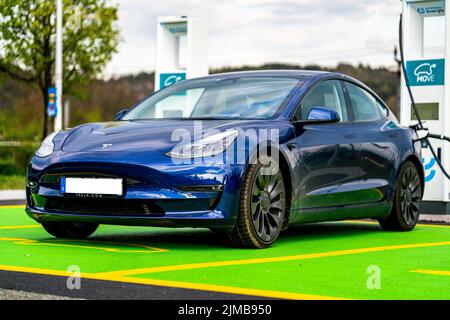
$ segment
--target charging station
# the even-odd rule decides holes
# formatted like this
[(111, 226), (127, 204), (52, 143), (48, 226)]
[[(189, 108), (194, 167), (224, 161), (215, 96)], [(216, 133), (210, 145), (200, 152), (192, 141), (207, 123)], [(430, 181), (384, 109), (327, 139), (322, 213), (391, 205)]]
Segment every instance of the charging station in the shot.
[[(433, 133), (448, 136), (450, 136), (450, 19), (446, 13), (450, 12), (450, 0), (430, 1), (403, 0), (402, 36), (403, 40), (404, 61), (410, 89), (416, 103), (416, 108), (429, 131)], [(426, 143), (424, 143), (422, 154), (425, 173), (425, 192), (421, 220), (429, 220), (450, 221), (450, 180), (445, 177)], [(400, 122), (404, 125), (418, 124), (403, 72), (402, 74), (401, 85)], [(450, 143), (440, 140), (433, 140), (433, 145), (444, 168), (450, 169)]]
[[(155, 91), (162, 89), (175, 83), (183, 80), (208, 75), (208, 30), (206, 21), (200, 18), (194, 17), (177, 17), (169, 16), (167, 17), (159, 17), (157, 21), (157, 47), (155, 77)], [(157, 117), (180, 117), (187, 116), (191, 113), (190, 95), (195, 94), (187, 91), (187, 94), (179, 97), (171, 97), (170, 101), (158, 105), (155, 111)]]

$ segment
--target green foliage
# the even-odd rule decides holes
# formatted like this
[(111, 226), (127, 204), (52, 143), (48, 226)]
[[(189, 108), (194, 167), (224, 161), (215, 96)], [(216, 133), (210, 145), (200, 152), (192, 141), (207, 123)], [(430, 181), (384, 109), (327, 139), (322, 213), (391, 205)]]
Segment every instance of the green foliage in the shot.
[[(0, 71), (12, 78), (37, 84), (41, 92), (43, 111), (46, 107), (45, 98), (48, 87), (52, 85), (54, 76), (56, 19), (55, 20), (56, 1), (28, 0), (9, 0), (0, 2)], [(64, 89), (66, 94), (70, 93), (74, 84), (86, 83), (101, 71), (117, 50), (119, 39), (119, 32), (114, 24), (117, 19), (117, 8), (107, 4), (107, 0), (63, 0), (64, 6), (64, 55)]]
[[(1, 68), (8, 74), (16, 78), (42, 82), (41, 75), (53, 76), (55, 53), (55, 43), (56, 25), (55, 21), (56, 1), (26, 0), (9, 0), (0, 2), (0, 10)], [(117, 8), (108, 6), (105, 0), (64, 0), (64, 79), (67, 88), (74, 83), (85, 82), (102, 70), (105, 65), (117, 50), (119, 31), (112, 25), (117, 19)]]
[(11, 190), (24, 189), (25, 187), (25, 176), (19, 175), (14, 175), (10, 176), (0, 176), (0, 190)]
[(0, 149), (0, 176), (15, 175), (25, 175), (28, 163), (30, 161), (32, 154), (36, 151), (37, 147), (35, 146), (9, 147), (5, 147), (1, 146)]

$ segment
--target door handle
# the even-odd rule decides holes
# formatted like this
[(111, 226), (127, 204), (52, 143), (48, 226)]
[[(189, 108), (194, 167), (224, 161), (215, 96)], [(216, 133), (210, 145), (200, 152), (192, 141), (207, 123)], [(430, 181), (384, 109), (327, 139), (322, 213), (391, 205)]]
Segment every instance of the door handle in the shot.
[(297, 147), (296, 143), (288, 143), (287, 146), (289, 150), (290, 151), (291, 151), (296, 148), (297, 148)]
[(387, 135), (391, 138), (395, 138), (399, 135), (398, 134), (396, 131), (395, 133), (391, 133)]
[(355, 133), (348, 133), (343, 136), (347, 139), (353, 139), (357, 136), (356, 135)]

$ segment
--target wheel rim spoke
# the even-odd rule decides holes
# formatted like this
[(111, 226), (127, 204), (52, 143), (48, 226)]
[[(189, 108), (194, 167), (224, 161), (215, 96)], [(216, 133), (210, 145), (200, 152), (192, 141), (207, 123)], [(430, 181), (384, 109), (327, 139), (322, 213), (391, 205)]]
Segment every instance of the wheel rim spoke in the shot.
[(277, 201), (272, 203), (271, 206), (271, 208), (278, 209), (276, 210), (283, 211), (285, 207), (285, 203), (284, 199), (281, 199)]
[(259, 210), (253, 214), (253, 218), (255, 230), (257, 230), (257, 232), (260, 232), (260, 229), (262, 217), (261, 216), (262, 214), (260, 210)]
[(268, 216), (274, 226), (278, 228), (278, 226), (279, 228), (281, 223), (280, 214), (279, 216), (280, 211), (275, 212), (272, 210), (271, 212), (270, 210)]
[[(260, 211), (261, 211), (260, 205), (260, 201), (259, 200), (256, 202), (252, 202), (251, 206), (252, 208), (252, 213), (254, 216), (258, 216)], [(256, 218), (257, 217), (253, 218), (256, 219)]]
[(278, 182), (278, 175), (273, 175), (269, 177), (268, 182), (268, 186), (267, 190), (270, 194), (271, 193)]
[(250, 205), (252, 216), (253, 227), (260, 239), (267, 242), (274, 240), (278, 235), (282, 226), (284, 218), (286, 201), (284, 184), (282, 174), (278, 171), (270, 175), (262, 174), (263, 169), (267, 169), (261, 166), (252, 185), (250, 201)]
[(415, 224), (418, 218), (420, 209), (420, 205), (422, 194), (422, 189), (420, 179), (416, 170), (412, 168), (408, 168), (405, 172), (403, 176), (401, 181), (400, 196), (400, 206), (403, 218), (406, 224), (411, 225)]
[(253, 184), (252, 193), (253, 196), (259, 196), (261, 194), (261, 190), (256, 182), (256, 180)]
[(270, 194), (271, 200), (274, 200), (279, 194), (284, 193), (284, 186), (282, 181), (280, 180), (276, 186), (275, 186)]

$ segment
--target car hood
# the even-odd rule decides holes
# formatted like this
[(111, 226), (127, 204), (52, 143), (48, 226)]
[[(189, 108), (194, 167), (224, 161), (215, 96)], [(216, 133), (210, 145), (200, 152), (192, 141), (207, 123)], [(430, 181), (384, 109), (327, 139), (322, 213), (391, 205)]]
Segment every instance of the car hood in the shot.
[(144, 151), (156, 151), (167, 152), (181, 140), (177, 137), (187, 134), (194, 138), (212, 129), (223, 131), (234, 128), (239, 128), (245, 130), (250, 128), (259, 129), (265, 127), (274, 127), (274, 123), (269, 121), (253, 120), (205, 120), (201, 121), (187, 120), (172, 120), (154, 119), (156, 120), (130, 121), (123, 121), (85, 124), (71, 130), (63, 143), (62, 150), (66, 152), (98, 152), (131, 151), (135, 152)]

